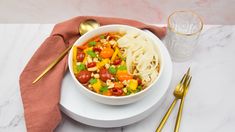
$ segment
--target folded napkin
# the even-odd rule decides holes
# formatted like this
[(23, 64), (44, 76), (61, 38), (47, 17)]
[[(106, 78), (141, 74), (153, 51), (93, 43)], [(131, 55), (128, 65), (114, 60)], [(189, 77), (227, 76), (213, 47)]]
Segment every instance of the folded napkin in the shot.
[(34, 54), (24, 69), (20, 76), (20, 85), (21, 95), (23, 103), (24, 109), (24, 114), (26, 123), (27, 131), (30, 132), (49, 132), (53, 131), (61, 120), (61, 115), (59, 107), (60, 93), (61, 83), (64, 75), (67, 69), (67, 55), (50, 71), (40, 80), (36, 83), (32, 84), (33, 80), (37, 78), (46, 67), (65, 50), (68, 46), (73, 44), (79, 37), (78, 28), (80, 23), (88, 19), (94, 19), (98, 21), (101, 25), (116, 24), (123, 24), (133, 26), (142, 29), (147, 29), (152, 32), (160, 38), (164, 37), (165, 33), (165, 28), (162, 28), (151, 25), (148, 25), (137, 21), (125, 19), (117, 18), (100, 17), (86, 16), (80, 16), (58, 24), (56, 24), (51, 34), (42, 44)]

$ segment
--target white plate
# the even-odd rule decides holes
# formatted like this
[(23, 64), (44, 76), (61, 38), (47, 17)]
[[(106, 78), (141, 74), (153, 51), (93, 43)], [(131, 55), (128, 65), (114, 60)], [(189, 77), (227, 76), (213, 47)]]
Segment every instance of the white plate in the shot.
[[(141, 100), (135, 103), (119, 106), (106, 105), (98, 103), (81, 94), (78, 89), (77, 85), (73, 82), (72, 78), (68, 72), (66, 74), (62, 83), (61, 98), (60, 102), (61, 106), (61, 110), (67, 115), (75, 120), (88, 125), (99, 127), (118, 127), (128, 125), (135, 122), (139, 121), (143, 119), (149, 115), (160, 106), (163, 101), (171, 80), (172, 74), (172, 64), (171, 59), (167, 50), (163, 44), (161, 44), (160, 47), (163, 54), (163, 58), (165, 61), (165, 67), (163, 71), (162, 75), (159, 79), (157, 84), (154, 85), (155, 89), (152, 90), (152, 92)], [(157, 37), (152, 34), (153, 33), (148, 32), (151, 37), (153, 37), (159, 41)]]

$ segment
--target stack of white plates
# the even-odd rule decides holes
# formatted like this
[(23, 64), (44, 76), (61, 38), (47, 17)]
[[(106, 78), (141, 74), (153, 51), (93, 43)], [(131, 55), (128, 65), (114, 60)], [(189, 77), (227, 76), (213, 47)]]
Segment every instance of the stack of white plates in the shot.
[(77, 86), (72, 79), (69, 73), (66, 74), (62, 84), (61, 97), (60, 103), (61, 105), (61, 110), (66, 114), (75, 120), (88, 125), (99, 127), (118, 127), (128, 125), (135, 122), (139, 121), (143, 119), (149, 115), (160, 106), (163, 101), (169, 86), (171, 80), (172, 72), (172, 64), (171, 59), (167, 50), (162, 42), (155, 36), (151, 32), (145, 31), (158, 42), (161, 43), (160, 47), (163, 54), (163, 58), (165, 61), (165, 66), (162, 75), (158, 80), (157, 84), (153, 85), (154, 89), (153, 88), (149, 95), (148, 95), (142, 99), (136, 102), (131, 104), (118, 106), (106, 105), (98, 103), (79, 93), (78, 87)]

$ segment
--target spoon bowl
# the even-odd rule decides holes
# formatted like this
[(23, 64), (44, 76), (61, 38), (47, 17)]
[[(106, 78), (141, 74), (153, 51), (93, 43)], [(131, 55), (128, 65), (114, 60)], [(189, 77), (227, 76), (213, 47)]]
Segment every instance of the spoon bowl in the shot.
[(83, 21), (85, 22), (80, 23), (79, 27), (79, 31), (80, 35), (82, 35), (88, 32), (89, 31), (90, 31), (96, 28), (100, 27), (100, 25), (96, 20), (92, 19), (88, 19), (88, 20)]

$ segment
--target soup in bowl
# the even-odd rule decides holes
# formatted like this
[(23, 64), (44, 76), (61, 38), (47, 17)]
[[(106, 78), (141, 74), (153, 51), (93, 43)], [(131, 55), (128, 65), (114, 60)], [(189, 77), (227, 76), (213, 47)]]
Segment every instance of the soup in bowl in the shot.
[(145, 96), (156, 82), (161, 75), (164, 65), (162, 58), (162, 55), (157, 43), (145, 32), (134, 27), (123, 25), (109, 25), (107, 26), (103, 26), (85, 34), (77, 40), (69, 54), (69, 69), (72, 76), (80, 91), (84, 94), (98, 102), (113, 105), (120, 105), (134, 102)]

